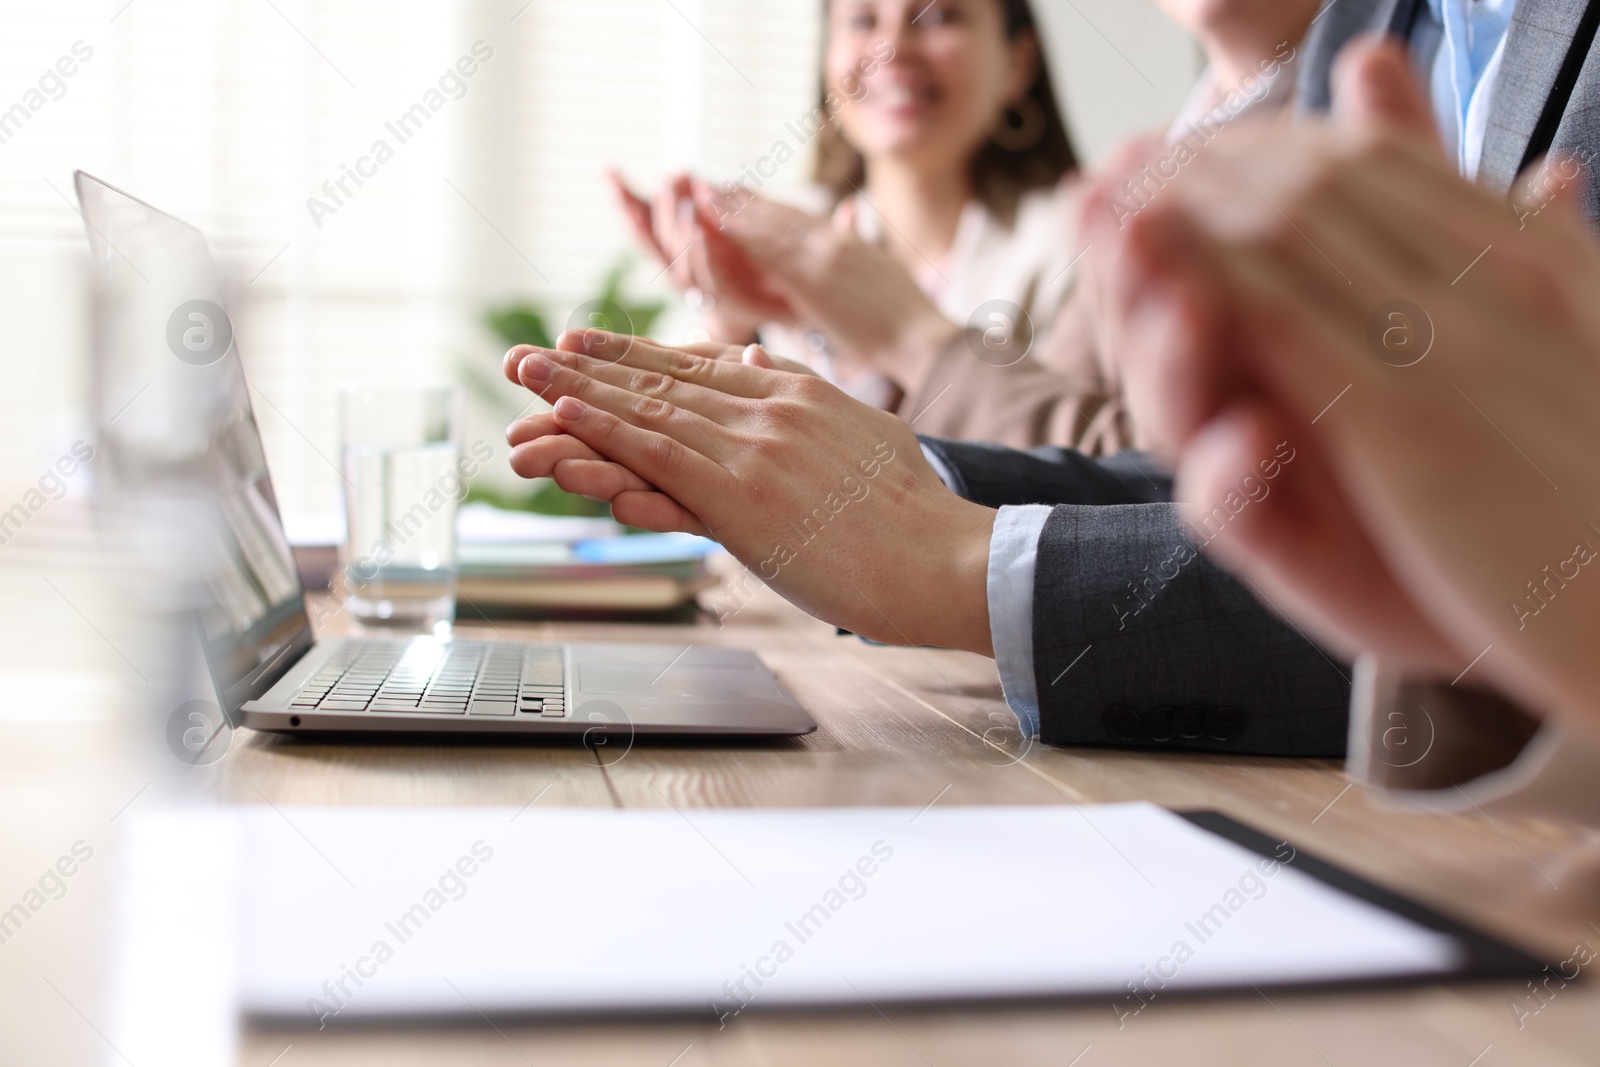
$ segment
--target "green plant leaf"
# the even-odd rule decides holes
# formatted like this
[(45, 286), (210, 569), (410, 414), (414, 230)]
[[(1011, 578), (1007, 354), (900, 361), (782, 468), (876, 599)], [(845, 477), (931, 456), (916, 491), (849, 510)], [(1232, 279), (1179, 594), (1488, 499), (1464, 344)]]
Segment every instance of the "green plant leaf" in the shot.
[(484, 314), (484, 323), (508, 348), (518, 344), (530, 344), (547, 348), (554, 347), (554, 339), (551, 335), (542, 312), (531, 304), (521, 303), (487, 310)]
[(521, 492), (510, 492), (491, 487), (473, 485), (468, 490), (463, 502), (483, 502), (502, 510), (531, 512), (540, 514), (562, 516), (607, 517), (611, 512), (606, 504), (564, 492), (551, 480), (541, 479), (531, 488)]
[(648, 336), (657, 320), (666, 309), (666, 302), (658, 300), (629, 300), (622, 292), (623, 284), (637, 262), (630, 256), (624, 255), (605, 273), (600, 293), (596, 299), (603, 307), (599, 310), (622, 331), (638, 336)]

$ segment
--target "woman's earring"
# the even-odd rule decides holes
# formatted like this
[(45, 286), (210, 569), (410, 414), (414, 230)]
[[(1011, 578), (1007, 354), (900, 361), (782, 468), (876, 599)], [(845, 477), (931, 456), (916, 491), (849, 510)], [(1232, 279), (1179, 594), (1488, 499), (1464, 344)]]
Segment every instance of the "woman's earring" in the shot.
[(992, 138), (1002, 149), (1013, 152), (1022, 152), (1038, 144), (1044, 134), (1046, 121), (1044, 110), (1038, 101), (1031, 96), (1025, 96), (1019, 104), (1006, 107), (1001, 114), (999, 122), (991, 134)]

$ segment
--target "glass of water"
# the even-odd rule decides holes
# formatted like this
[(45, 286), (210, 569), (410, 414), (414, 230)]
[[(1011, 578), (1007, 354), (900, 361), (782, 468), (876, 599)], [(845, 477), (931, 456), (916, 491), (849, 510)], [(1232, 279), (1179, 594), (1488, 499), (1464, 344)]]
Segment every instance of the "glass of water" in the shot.
[(341, 554), (341, 594), (350, 613), (364, 624), (447, 631), (453, 618), (455, 606), (456, 547), (455, 532), (457, 506), (466, 489), (460, 466), (458, 394), (449, 387), (366, 387), (345, 389), (341, 395), (342, 463), (346, 534)]

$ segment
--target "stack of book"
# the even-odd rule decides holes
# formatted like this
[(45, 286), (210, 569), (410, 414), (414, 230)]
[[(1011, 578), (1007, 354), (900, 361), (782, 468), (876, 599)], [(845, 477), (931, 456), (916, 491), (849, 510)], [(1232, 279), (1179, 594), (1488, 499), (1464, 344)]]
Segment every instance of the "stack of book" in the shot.
[(714, 542), (690, 534), (624, 534), (624, 528), (607, 519), (573, 519), (507, 514), (475, 504), (462, 509), (458, 531), (458, 618), (470, 618), (474, 611), (498, 615), (651, 614), (670, 612), (691, 605), (697, 593), (718, 581), (707, 569), (707, 556), (720, 549)]

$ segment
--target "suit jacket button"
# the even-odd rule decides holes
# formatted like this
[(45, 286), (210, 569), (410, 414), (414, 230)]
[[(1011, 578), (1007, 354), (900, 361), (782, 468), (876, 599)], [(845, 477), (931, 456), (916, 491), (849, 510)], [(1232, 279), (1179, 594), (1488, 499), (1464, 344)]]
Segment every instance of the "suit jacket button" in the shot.
[(1205, 717), (1205, 732), (1211, 739), (1221, 742), (1231, 741), (1236, 738), (1243, 732), (1245, 725), (1245, 716), (1239, 710), (1229, 707), (1218, 707), (1210, 710)]
[(1176, 718), (1176, 731), (1178, 736), (1185, 740), (1198, 740), (1206, 734), (1206, 715), (1207, 709), (1199, 705), (1189, 705), (1178, 710)]
[(1149, 735), (1152, 740), (1159, 742), (1171, 741), (1175, 737), (1177, 731), (1175, 710), (1168, 705), (1154, 710), (1149, 714), (1147, 722)]
[(1118, 705), (1108, 709), (1103, 718), (1103, 725), (1108, 734), (1115, 740), (1126, 742), (1137, 740), (1143, 732), (1143, 721), (1136, 711), (1126, 706)]

